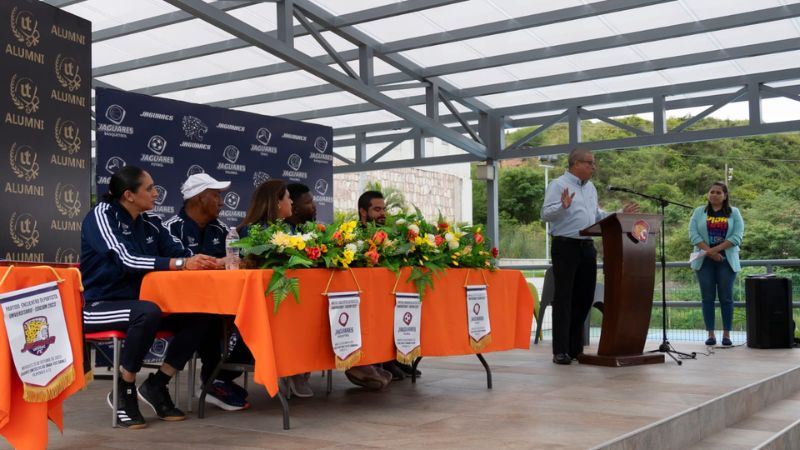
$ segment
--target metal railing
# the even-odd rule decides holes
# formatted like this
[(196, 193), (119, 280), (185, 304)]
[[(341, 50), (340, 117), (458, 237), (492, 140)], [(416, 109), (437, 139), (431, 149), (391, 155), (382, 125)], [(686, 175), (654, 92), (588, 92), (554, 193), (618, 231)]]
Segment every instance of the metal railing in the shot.
[[(693, 276), (683, 275), (678, 282), (670, 281), (670, 271), (682, 269), (690, 269), (690, 264), (684, 261), (666, 262), (667, 274), (667, 301), (668, 335), (671, 340), (689, 340), (696, 341), (705, 339), (706, 332), (703, 327), (699, 289)], [(733, 334), (735, 342), (746, 340), (746, 326), (744, 292), (744, 276), (739, 276), (734, 291), (734, 313)], [(654, 339), (660, 338), (662, 310), (661, 293), (661, 263), (656, 261), (656, 280), (653, 299), (653, 311), (651, 315), (650, 334)], [(800, 259), (768, 259), (764, 260), (741, 260), (744, 275), (754, 274), (745, 268), (760, 267), (766, 268), (764, 273), (774, 273), (777, 268), (800, 267)], [(539, 262), (531, 264), (523, 260), (500, 260), (499, 268), (529, 271), (543, 271), (551, 267), (552, 264)], [(592, 320), (592, 337), (598, 336), (600, 331), (601, 315), (593, 313)], [(795, 321), (800, 323), (800, 302), (793, 302), (793, 312)], [(717, 328), (721, 329), (721, 321), (719, 315), (719, 308), (715, 308), (717, 315), (716, 320)], [(598, 282), (602, 281), (602, 264), (598, 263)], [(800, 294), (800, 282), (793, 284), (793, 290)], [(547, 320), (543, 329), (549, 329)], [(792, 298), (800, 298), (798, 294)]]

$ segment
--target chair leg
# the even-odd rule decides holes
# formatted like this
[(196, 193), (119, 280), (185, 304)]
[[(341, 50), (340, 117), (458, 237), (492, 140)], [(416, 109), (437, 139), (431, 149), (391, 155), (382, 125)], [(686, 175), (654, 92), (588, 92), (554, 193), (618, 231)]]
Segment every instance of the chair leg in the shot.
[(330, 370), (327, 370), (326, 389), (326, 394), (330, 394), (332, 391), (332, 370), (328, 369)]
[(112, 390), (112, 428), (116, 428), (118, 424), (118, 411), (117, 411), (119, 395), (118, 387), (120, 374), (120, 360), (121, 344), (119, 339), (115, 337), (116, 338), (112, 338), (113, 346), (113, 359)]
[(192, 357), (189, 362), (189, 367), (187, 377), (187, 386), (188, 384), (187, 395), (188, 399), (187, 404), (187, 411), (192, 413), (196, 376), (196, 368), (197, 354), (195, 353)]
[(174, 377), (175, 401), (175, 405), (179, 405), (180, 403), (180, 372), (182, 371), (177, 371)]
[(534, 344), (538, 344), (541, 334), (544, 315), (545, 310), (547, 306), (540, 303), (540, 307), (537, 320), (537, 326), (535, 335)]

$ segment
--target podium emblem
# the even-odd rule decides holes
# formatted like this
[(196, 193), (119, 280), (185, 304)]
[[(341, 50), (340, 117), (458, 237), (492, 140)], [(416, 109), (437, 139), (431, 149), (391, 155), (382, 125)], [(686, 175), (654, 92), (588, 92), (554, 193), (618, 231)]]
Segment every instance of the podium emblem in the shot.
[(638, 220), (638, 221), (634, 223), (630, 234), (635, 241), (643, 243), (647, 241), (649, 233), (650, 227), (646, 221), (642, 220)]

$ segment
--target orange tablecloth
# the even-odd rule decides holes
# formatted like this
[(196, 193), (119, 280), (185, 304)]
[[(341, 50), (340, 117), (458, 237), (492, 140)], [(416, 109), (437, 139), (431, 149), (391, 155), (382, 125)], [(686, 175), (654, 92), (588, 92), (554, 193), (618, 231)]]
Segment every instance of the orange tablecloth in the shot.
[[(288, 276), (300, 278), (300, 304), (295, 303), (291, 297), (282, 303), (277, 314), (273, 312), (272, 298), (264, 298), (264, 291), (273, 273), (269, 270), (153, 272), (146, 276), (142, 285), (141, 298), (157, 303), (165, 313), (202, 312), (235, 315), (235, 322), (256, 360), (254, 381), (266, 386), (271, 395), (277, 394), (277, 379), (281, 376), (335, 368), (334, 355), (331, 346), (326, 297), (322, 293), (333, 271), (326, 269), (307, 269), (287, 272)], [(445, 356), (477, 353), (469, 346), (464, 286), (467, 276), (470, 284), (484, 284), (480, 270), (448, 269), (445, 275), (435, 279), (435, 289), (426, 293), (422, 306), (421, 339), (422, 356)], [(495, 272), (483, 271), (489, 285), (488, 294), (492, 341), (481, 353), (520, 348), (529, 349), (534, 300), (520, 271), (499, 270)], [(352, 270), (361, 288), (362, 365), (395, 359), (396, 353), (393, 341), (394, 297), (392, 292), (397, 276), (386, 268), (368, 268)], [(347, 271), (335, 271), (330, 287), (331, 292), (357, 290), (352, 274)], [(404, 282), (409, 273), (404, 270), (397, 288), (398, 292), (414, 292), (413, 286)]]
[[(14, 266), (0, 287), (0, 294), (56, 280), (55, 270), (64, 281), (58, 284), (73, 354), (74, 382), (57, 397), (48, 402), (30, 403), (23, 400), (23, 387), (15, 369), (9, 345), (4, 321), (0, 318), (0, 379), (0, 432), (13, 447), (20, 449), (43, 449), (47, 447), (48, 439), (48, 417), (63, 431), (62, 403), (66, 398), (84, 387), (85, 381), (83, 370), (83, 341), (81, 319), (82, 304), (80, 274), (77, 269), (52, 269), (48, 267), (20, 267)], [(9, 267), (0, 267), (0, 277), (5, 274)]]

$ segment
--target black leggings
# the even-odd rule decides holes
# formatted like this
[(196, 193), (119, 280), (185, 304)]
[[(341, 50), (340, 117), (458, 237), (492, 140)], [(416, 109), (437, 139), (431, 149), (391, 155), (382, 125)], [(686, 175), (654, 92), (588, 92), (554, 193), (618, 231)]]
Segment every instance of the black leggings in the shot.
[(113, 330), (125, 332), (127, 336), (125, 340), (120, 359), (121, 367), (132, 373), (136, 373), (141, 369), (144, 359), (153, 343), (157, 330), (176, 332), (168, 347), (164, 362), (179, 370), (183, 369), (187, 361), (191, 358), (202, 339), (207, 333), (212, 316), (207, 314), (175, 314), (164, 316), (156, 304), (143, 300), (112, 300), (88, 302), (83, 307), (84, 328), (87, 333)]

